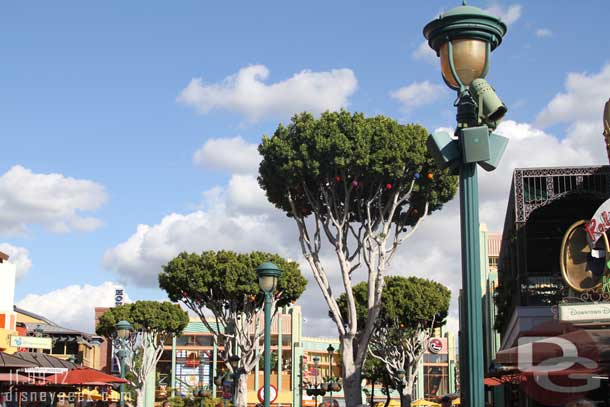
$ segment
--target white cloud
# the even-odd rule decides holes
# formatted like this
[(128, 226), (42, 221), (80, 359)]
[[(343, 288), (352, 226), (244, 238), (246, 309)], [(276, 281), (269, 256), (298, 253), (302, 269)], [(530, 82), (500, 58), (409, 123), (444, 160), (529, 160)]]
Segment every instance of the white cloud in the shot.
[(551, 37), (553, 34), (551, 30), (546, 28), (539, 28), (541, 29), (537, 29), (535, 33), (537, 37), (542, 38)]
[[(44, 316), (63, 327), (93, 333), (95, 329), (94, 324), (95, 316), (94, 307), (107, 307), (114, 306), (114, 298), (115, 290), (122, 287), (115, 283), (108, 281), (96, 286), (86, 284), (82, 286), (78, 285), (71, 285), (43, 294), (29, 294), (16, 304), (21, 308)], [(129, 298), (125, 294), (124, 301), (129, 303)]]
[(601, 134), (602, 124), (602, 116), (604, 105), (610, 95), (610, 63), (604, 66), (600, 72), (595, 74), (579, 73), (569, 73), (565, 82), (565, 91), (556, 95), (537, 117), (537, 125), (544, 127), (558, 123), (569, 123), (587, 121), (591, 121), (599, 124), (600, 129), (599, 134)]
[(199, 252), (205, 250), (216, 250), (223, 249), (241, 251), (264, 250), (294, 257), (296, 246), (289, 219), (277, 211), (273, 211), (253, 175), (234, 175), (226, 188), (213, 188), (204, 194), (204, 209), (186, 214), (173, 213), (166, 216), (156, 225), (138, 225), (135, 233), (122, 243), (106, 251), (103, 258), (103, 263), (106, 268), (115, 271), (122, 279), (144, 286), (157, 286), (157, 275), (161, 270), (161, 266), (183, 251)]
[(348, 98), (357, 90), (357, 78), (351, 69), (337, 69), (325, 72), (315, 72), (304, 70), (285, 80), (269, 84), (262, 82), (269, 77), (269, 69), (263, 65), (253, 65), (239, 69), (239, 73), (226, 77), (221, 83), (205, 84), (202, 78), (193, 79), (178, 97), (178, 101), (194, 107), (203, 114), (215, 109), (232, 111), (245, 115), (251, 122), (264, 118), (285, 119), (298, 112), (307, 111), (317, 114), (327, 110), (337, 110), (348, 105)]
[(489, 13), (498, 17), (507, 25), (509, 26), (516, 22), (520, 18), (522, 14), (522, 6), (518, 4), (515, 4), (505, 7), (499, 4), (495, 4), (490, 7), (484, 10)]
[(26, 248), (22, 247), (14, 246), (8, 243), (0, 243), (0, 251), (8, 255), (9, 259), (8, 261), (16, 266), (16, 278), (19, 279), (21, 278), (28, 272), (32, 265), (32, 261), (29, 257), (29, 252)]
[(438, 84), (434, 84), (428, 81), (422, 82), (415, 82), (407, 86), (403, 87), (391, 92), (390, 95), (393, 99), (400, 101), (404, 110), (409, 110), (413, 108), (431, 103), (437, 100), (446, 94), (445, 87)]
[(24, 233), (30, 225), (41, 225), (51, 231), (58, 233), (64, 233), (74, 230), (89, 231), (100, 227), (102, 223), (99, 219), (81, 215), (82, 211), (92, 211), (99, 208), (105, 203), (107, 196), (103, 186), (92, 181), (77, 179), (54, 173), (48, 174), (38, 174), (17, 164), (0, 176), (0, 234), (15, 234)]
[(411, 55), (413, 59), (417, 60), (421, 60), (427, 62), (436, 66), (439, 66), (439, 60), (437, 56), (435, 51), (430, 47), (427, 40), (424, 40), (418, 47), (417, 49), (413, 51)]
[(219, 138), (207, 140), (202, 147), (195, 152), (193, 157), (193, 161), (196, 165), (207, 168), (225, 170), (235, 173), (256, 173), (261, 158), (257, 150), (257, 145), (248, 143), (240, 137), (232, 138)]

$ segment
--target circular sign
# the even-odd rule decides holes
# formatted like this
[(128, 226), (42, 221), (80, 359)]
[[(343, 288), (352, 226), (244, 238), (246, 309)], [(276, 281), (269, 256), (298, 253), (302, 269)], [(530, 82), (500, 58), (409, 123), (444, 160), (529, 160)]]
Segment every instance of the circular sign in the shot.
[(443, 343), (441, 339), (439, 338), (431, 338), (428, 344), (428, 348), (431, 353), (437, 354), (442, 351), (443, 347)]
[[(277, 389), (274, 385), (270, 385), (270, 404), (275, 402), (276, 398), (277, 400), (278, 393)], [(264, 403), (264, 386), (263, 386), (261, 387), (260, 387), (257, 393), (258, 400), (262, 403)]]

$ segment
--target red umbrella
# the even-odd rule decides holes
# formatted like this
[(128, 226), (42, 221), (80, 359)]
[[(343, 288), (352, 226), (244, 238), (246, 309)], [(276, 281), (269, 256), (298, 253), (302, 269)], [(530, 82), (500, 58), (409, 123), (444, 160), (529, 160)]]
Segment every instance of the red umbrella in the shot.
[(64, 373), (57, 374), (50, 376), (45, 379), (47, 383), (52, 384), (79, 385), (88, 385), (93, 382), (97, 385), (101, 384), (126, 383), (130, 383), (126, 380), (115, 376), (109, 375), (98, 370), (87, 368), (76, 368)]

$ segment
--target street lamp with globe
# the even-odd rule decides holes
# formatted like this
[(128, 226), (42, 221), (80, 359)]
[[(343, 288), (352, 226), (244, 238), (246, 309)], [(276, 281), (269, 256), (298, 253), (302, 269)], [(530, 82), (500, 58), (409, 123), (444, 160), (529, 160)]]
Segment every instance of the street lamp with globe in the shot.
[(508, 143), (507, 139), (491, 132), (508, 110), (485, 79), (489, 69), (491, 52), (499, 46), (508, 27), (498, 18), (477, 7), (468, 6), (464, 0), (463, 5), (446, 12), (427, 24), (423, 31), (429, 45), (440, 58), (442, 76), (446, 84), (457, 92), (457, 127), (453, 137), (445, 132), (436, 132), (428, 139), (428, 148), (442, 167), (448, 167), (459, 174), (460, 189), (463, 300), (464, 304), (463, 342), (461, 341), (460, 361), (464, 404), (472, 407), (484, 405), (484, 376), (483, 345), (481, 293), (478, 192), (477, 165), (490, 172), (496, 168)]
[[(132, 325), (126, 320), (120, 320), (115, 326), (115, 341), (118, 345), (117, 357), (119, 358), (120, 368), (120, 377), (124, 379), (126, 374), (127, 345), (130, 336), (133, 329)], [(123, 407), (125, 406), (125, 384), (121, 382), (120, 387), (120, 406)]]
[(266, 262), (256, 268), (258, 278), (259, 286), (265, 297), (264, 306), (265, 325), (264, 326), (264, 407), (270, 407), (270, 395), (271, 351), (271, 320), (272, 312), (271, 308), (273, 296), (277, 287), (278, 281), (281, 276), (282, 272), (274, 263)]

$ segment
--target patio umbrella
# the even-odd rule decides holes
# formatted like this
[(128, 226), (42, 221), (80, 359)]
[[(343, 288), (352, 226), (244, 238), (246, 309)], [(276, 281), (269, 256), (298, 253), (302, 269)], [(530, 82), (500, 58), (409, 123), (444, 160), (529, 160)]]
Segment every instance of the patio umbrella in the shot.
[(2, 383), (17, 384), (31, 384), (35, 381), (31, 378), (20, 374), (14, 373), (0, 373), (0, 382)]
[(420, 399), (411, 403), (411, 406), (431, 407), (437, 407), (441, 405), (438, 403), (424, 399)]
[(87, 385), (91, 383), (99, 384), (130, 383), (126, 380), (115, 376), (109, 375), (98, 370), (87, 368), (76, 368), (64, 373), (53, 375), (46, 378), (48, 384), (80, 385)]

